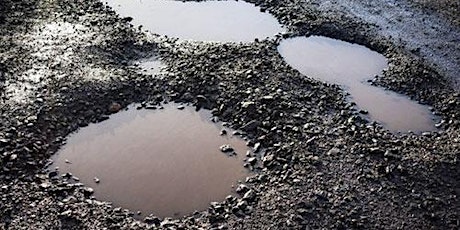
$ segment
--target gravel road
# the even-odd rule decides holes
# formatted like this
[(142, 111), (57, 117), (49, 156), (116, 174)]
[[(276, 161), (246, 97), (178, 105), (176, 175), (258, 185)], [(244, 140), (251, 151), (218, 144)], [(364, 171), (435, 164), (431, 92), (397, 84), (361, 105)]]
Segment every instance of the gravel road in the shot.
[[(460, 162), (460, 96), (458, 92), (459, 46), (458, 3), (434, 4), (435, 1), (382, 1), (250, 0), (255, 4), (270, 12), (287, 28), (288, 32), (273, 39), (244, 44), (230, 43), (185, 42), (145, 32), (129, 24), (130, 18), (121, 18), (97, 0), (1, 0), (0, 9), (0, 229), (327, 229), (460, 229)], [(66, 176), (44, 171), (49, 159), (65, 141), (66, 136), (80, 127), (108, 119), (111, 113), (110, 105), (117, 103), (124, 107), (134, 102), (157, 105), (165, 101), (173, 101), (212, 110), (212, 114), (249, 137), (251, 146), (260, 146), (253, 168), (254, 174), (237, 188), (238, 195), (229, 196), (225, 201), (211, 204), (209, 208), (178, 219), (160, 218), (151, 215), (142, 220), (134, 218), (134, 210), (127, 210), (93, 198), (92, 190)], [(393, 134), (380, 125), (362, 118), (339, 86), (317, 81), (289, 67), (276, 50), (282, 37), (317, 34), (365, 45), (385, 55), (389, 60), (390, 68), (373, 80), (374, 84), (405, 94), (421, 103), (430, 105), (434, 113), (440, 116), (439, 131), (420, 134)], [(166, 66), (160, 77), (140, 74), (132, 62), (156, 54)]]

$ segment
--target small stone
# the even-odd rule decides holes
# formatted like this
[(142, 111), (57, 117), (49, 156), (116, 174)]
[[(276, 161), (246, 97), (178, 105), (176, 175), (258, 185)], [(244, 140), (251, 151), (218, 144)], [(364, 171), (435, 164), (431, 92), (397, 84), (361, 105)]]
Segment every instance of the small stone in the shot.
[(236, 206), (236, 208), (240, 210), (244, 210), (248, 205), (249, 204), (245, 201), (243, 200), (239, 202), (238, 202)]
[(69, 179), (73, 176), (72, 175), (71, 173), (64, 173), (66, 174), (62, 174), (62, 178), (66, 178)]
[(296, 210), (300, 215), (307, 215), (311, 213), (311, 211), (307, 209), (303, 208), (300, 208)]
[(252, 156), (252, 154), (250, 150), (249, 149), (246, 153), (247, 158), (248, 157)]
[(241, 102), (241, 108), (246, 109), (251, 107), (255, 107), (255, 104), (257, 104), (252, 101), (244, 101), (246, 102)]
[(221, 230), (225, 230), (230, 228), (229, 227), (228, 224), (224, 223), (224, 224), (219, 225), (217, 229)]
[(231, 195), (228, 195), (225, 199), (229, 202), (233, 202), (235, 199), (236, 198)]
[(71, 210), (66, 210), (68, 211), (65, 211), (59, 214), (61, 216), (69, 216), (73, 213), (72, 212)]
[(250, 190), (246, 192), (243, 197), (243, 200), (249, 201), (253, 201), (254, 200), (256, 196), (254, 192), (252, 191), (254, 190)]
[(233, 152), (234, 150), (231, 146), (226, 144), (227, 145), (222, 145), (220, 148), (221, 151), (225, 153)]
[(160, 225), (163, 228), (171, 228), (176, 226), (176, 222), (170, 219), (166, 219), (162, 221)]
[(374, 148), (370, 148), (369, 150), (371, 154), (382, 154), (383, 152), (380, 148), (376, 147), (372, 147)]
[(266, 101), (270, 101), (274, 100), (274, 97), (269, 95), (267, 96), (262, 97), (262, 100)]
[(261, 146), (262, 145), (258, 142), (254, 144), (253, 150), (255, 153), (259, 152)]
[(94, 192), (95, 191), (91, 188), (87, 187), (85, 188), (83, 188), (83, 192), (85, 196), (89, 196), (93, 194)]
[(227, 131), (224, 129), (223, 128), (220, 132), (220, 134), (221, 136), (226, 135), (227, 135)]
[(199, 95), (196, 97), (197, 101), (197, 106), (207, 108), (209, 108), (209, 101), (206, 97), (202, 95)]
[(180, 105), (176, 107), (178, 108), (177, 109), (181, 110), (185, 109), (185, 106), (184, 105)]
[(51, 178), (55, 177), (59, 174), (58, 173), (57, 171), (52, 171), (48, 173), (48, 177)]
[(247, 162), (252, 165), (253, 165), (257, 162), (257, 158), (256, 157), (252, 157), (247, 160)]
[(251, 113), (254, 113), (256, 110), (256, 106), (254, 102), (250, 101), (246, 102), (242, 102), (241, 104), (241, 107), (245, 110)]
[(96, 177), (94, 177), (94, 182), (96, 183), (100, 183), (100, 179)]
[(13, 154), (10, 156), (10, 160), (13, 161), (16, 159), (17, 159), (18, 155), (17, 157), (17, 154)]
[(382, 155), (385, 157), (389, 158), (398, 159), (403, 158), (399, 155), (397, 155), (393, 153), (389, 150), (388, 150)]
[(254, 131), (259, 125), (260, 127), (260, 122), (256, 120), (252, 120), (250, 121), (241, 127), (241, 130), (248, 132), (250, 131)]
[(327, 153), (328, 156), (335, 155), (339, 154), (340, 153), (340, 149), (339, 149), (335, 147), (334, 147), (330, 149)]
[(101, 116), (97, 118), (98, 122), (101, 122), (106, 120), (110, 118), (109, 116), (105, 115), (101, 115)]
[(157, 218), (159, 217), (153, 216), (149, 216), (144, 219), (145, 223), (152, 225), (152, 224), (155, 225), (159, 225), (161, 223), (161, 219)]
[(108, 109), (110, 111), (108, 112), (115, 113), (121, 110), (122, 108), (122, 107), (119, 103), (113, 102), (109, 107)]
[(274, 157), (271, 153), (270, 155), (264, 156), (262, 159), (264, 165), (266, 165), (273, 161), (274, 159)]
[(72, 163), (67, 159), (65, 159), (65, 163), (70, 164)]
[(249, 189), (246, 185), (242, 184), (240, 184), (236, 190), (236, 192), (241, 194), (247, 192)]
[(125, 17), (121, 19), (123, 22), (130, 22), (134, 19), (131, 17)]
[(8, 144), (9, 142), (9, 140), (4, 138), (0, 138), (0, 146), (4, 146)]
[(44, 182), (40, 184), (40, 187), (44, 189), (48, 188), (52, 185), (48, 182)]

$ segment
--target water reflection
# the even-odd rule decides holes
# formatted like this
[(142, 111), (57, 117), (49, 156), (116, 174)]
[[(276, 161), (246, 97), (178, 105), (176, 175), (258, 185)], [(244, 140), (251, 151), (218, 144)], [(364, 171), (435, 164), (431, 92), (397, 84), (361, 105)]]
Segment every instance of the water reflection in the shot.
[(351, 99), (356, 103), (358, 107), (369, 112), (370, 118), (378, 121), (391, 131), (412, 131), (417, 132), (434, 130), (435, 129), (432, 115), (428, 108), (415, 102), (404, 96), (371, 85), (366, 81), (381, 73), (387, 66), (387, 61), (384, 56), (365, 47), (329, 38), (317, 36), (311, 37), (299, 37), (283, 40), (278, 47), (280, 53), (288, 64), (295, 68), (305, 75), (332, 83), (339, 84), (351, 94)]
[[(168, 104), (161, 110), (137, 110), (133, 108), (113, 115), (109, 120), (83, 128), (69, 137), (67, 144), (53, 157), (54, 163), (50, 168), (59, 167), (61, 173), (69, 172), (78, 177), (85, 184), (94, 188), (96, 198), (101, 200), (110, 201), (117, 205), (134, 211), (139, 210), (146, 214), (152, 213), (162, 217), (189, 214), (196, 210), (206, 209), (211, 201), (221, 201), (233, 191), (232, 186), (247, 176), (248, 172), (243, 166), (243, 160), (248, 149), (244, 141), (240, 138), (220, 135), (221, 126), (209, 121), (210, 114), (206, 112), (195, 112), (193, 108), (178, 110), (176, 104)], [(237, 155), (231, 157), (223, 153), (218, 148), (227, 143), (236, 150)], [(94, 177), (100, 178), (100, 183), (94, 183)]]
[(228, 42), (252, 42), (255, 38), (264, 39), (267, 37), (271, 37), (283, 31), (282, 27), (272, 15), (260, 12), (260, 8), (243, 1), (216, 1), (194, 2), (186, 2), (166, 0), (108, 0), (107, 3), (110, 6), (123, 17), (133, 17), (133, 24), (139, 26), (141, 25), (153, 33), (189, 40), (207, 41)]

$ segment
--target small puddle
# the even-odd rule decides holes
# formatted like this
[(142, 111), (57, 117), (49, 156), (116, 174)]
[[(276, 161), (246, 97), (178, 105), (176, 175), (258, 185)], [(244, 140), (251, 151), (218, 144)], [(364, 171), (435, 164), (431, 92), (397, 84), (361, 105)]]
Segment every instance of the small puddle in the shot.
[(339, 84), (350, 93), (352, 99), (360, 109), (368, 111), (371, 119), (378, 121), (391, 131), (398, 132), (405, 132), (410, 131), (419, 132), (435, 130), (433, 116), (428, 107), (411, 100), (405, 96), (370, 85), (367, 81), (380, 74), (388, 65), (386, 58), (382, 55), (367, 48), (362, 46), (324, 37), (316, 36), (309, 37), (299, 37), (283, 40), (279, 45), (278, 50), (281, 55), (289, 65), (298, 70), (303, 74), (309, 76), (332, 83)]
[(151, 57), (149, 58), (145, 58), (138, 60), (134, 63), (133, 62), (134, 66), (138, 67), (140, 73), (150, 75), (156, 75), (160, 74), (163, 67), (165, 67), (164, 63), (163, 63), (156, 57)]
[[(207, 111), (196, 112), (193, 108), (186, 107), (182, 110), (177, 109), (178, 104), (165, 104), (164, 109), (150, 110), (145, 109), (137, 110), (132, 106), (129, 110), (112, 115), (110, 119), (100, 123), (90, 125), (69, 136), (67, 143), (53, 158), (54, 163), (50, 167), (53, 171), (56, 166), (61, 174), (69, 172), (87, 186), (93, 188), (97, 199), (111, 202), (115, 205), (135, 211), (142, 211), (142, 218), (151, 213), (161, 217), (176, 217), (192, 213), (196, 210), (205, 210), (212, 201), (223, 201), (227, 195), (232, 194), (234, 190), (232, 187), (249, 175), (249, 171), (242, 166), (248, 148), (245, 141), (240, 138), (230, 136), (231, 130), (226, 129), (229, 135), (220, 135), (222, 128), (221, 124), (210, 122), (211, 114)], [(233, 155), (221, 152), (220, 147), (226, 144), (231, 145), (237, 154)]]
[(137, 26), (141, 25), (150, 31), (150, 32), (186, 40), (228, 42), (252, 42), (255, 38), (264, 39), (275, 35), (284, 31), (276, 19), (268, 13), (262, 13), (259, 8), (252, 4), (242, 1), (221, 1), (187, 2), (167, 0), (108, 0), (106, 3), (119, 13), (123, 17), (133, 17), (132, 23)]

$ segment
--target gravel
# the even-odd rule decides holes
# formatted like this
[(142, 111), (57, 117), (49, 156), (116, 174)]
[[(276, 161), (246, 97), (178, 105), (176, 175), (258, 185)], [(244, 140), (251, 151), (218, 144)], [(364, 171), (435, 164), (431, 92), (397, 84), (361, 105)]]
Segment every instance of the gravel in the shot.
[[(384, 54), (389, 58), (391, 67), (373, 83), (407, 95), (422, 103), (429, 104), (442, 119), (438, 125), (439, 131), (424, 135), (391, 133), (378, 124), (366, 121), (347, 99), (339, 86), (316, 81), (289, 67), (277, 52), (277, 46), (282, 37), (245, 44), (231, 43), (188, 42), (146, 33), (128, 24), (130, 19), (120, 18), (97, 0), (75, 1), (2, 0), (0, 4), (0, 162), (0, 229), (246, 229), (360, 228), (365, 229), (460, 229), (459, 183), (460, 179), (460, 96), (451, 76), (458, 73), (458, 48), (443, 47), (431, 58), (427, 58), (435, 47), (419, 46), (426, 37), (416, 36), (426, 28), (415, 23), (414, 33), (400, 37), (389, 37), (400, 21), (383, 28), (378, 22), (361, 16), (371, 8), (391, 13), (386, 1), (366, 4), (355, 1), (335, 1), (335, 6), (320, 4), (316, 1), (251, 1), (275, 15), (289, 30), (283, 37), (318, 34), (365, 45)], [(235, 189), (239, 194), (211, 204), (209, 208), (177, 219), (161, 219), (152, 215), (142, 220), (137, 219), (133, 210), (126, 210), (91, 197), (93, 190), (68, 176), (46, 171), (49, 159), (65, 141), (66, 136), (81, 127), (108, 119), (111, 114), (135, 102), (154, 108), (164, 101), (187, 103), (211, 110), (214, 115), (247, 138), (255, 153), (247, 159), (255, 173)], [(142, 75), (130, 62), (157, 54), (165, 65), (160, 77)], [(412, 19), (450, 20), (423, 13), (429, 10), (425, 4), (404, 2), (394, 5), (399, 11), (415, 12)], [(458, 26), (451, 24), (432, 28), (427, 36), (435, 36), (441, 43), (458, 32)], [(439, 5), (434, 10), (442, 15), (452, 14), (448, 6)], [(439, 61), (436, 56), (443, 53), (450, 63)]]

